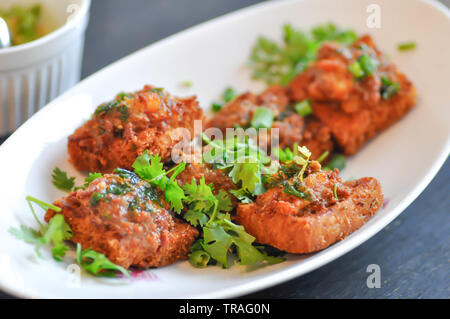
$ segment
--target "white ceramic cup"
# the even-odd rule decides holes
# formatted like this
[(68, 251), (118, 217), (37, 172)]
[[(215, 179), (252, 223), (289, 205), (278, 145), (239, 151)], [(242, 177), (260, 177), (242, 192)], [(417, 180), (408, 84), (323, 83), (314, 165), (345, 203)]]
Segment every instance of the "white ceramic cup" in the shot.
[(81, 65), (84, 42), (84, 36), (89, 16), (90, 0), (1, 0), (0, 8), (5, 9), (14, 4), (29, 5), (38, 3), (42, 5), (42, 18), (51, 21), (51, 25), (57, 27), (54, 31), (34, 41), (21, 45), (0, 49), (0, 137), (12, 132), (34, 113), (56, 97), (77, 83), (80, 78)]

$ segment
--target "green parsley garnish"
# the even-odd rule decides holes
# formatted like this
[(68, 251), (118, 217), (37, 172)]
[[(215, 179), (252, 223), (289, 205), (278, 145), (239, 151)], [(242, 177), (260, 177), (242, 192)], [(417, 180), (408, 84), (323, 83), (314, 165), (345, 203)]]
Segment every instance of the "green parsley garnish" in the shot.
[(232, 101), (233, 100), (237, 97), (237, 92), (231, 87), (227, 87), (222, 94), (221, 99), (223, 100), (220, 102), (213, 102), (211, 106), (211, 108), (212, 112), (216, 113), (216, 112), (220, 111), (225, 104)]
[(276, 84), (287, 85), (296, 75), (300, 73), (306, 68), (308, 64), (316, 58), (316, 53), (322, 42), (327, 41), (335, 41), (344, 44), (352, 44), (357, 38), (356, 32), (349, 30), (341, 30), (331, 23), (316, 27), (309, 34), (293, 28), (289, 23), (283, 27), (284, 36), (282, 45), (263, 37), (259, 37), (253, 48), (249, 60), (249, 65), (252, 70), (252, 78), (265, 81), (268, 84)]
[(236, 98), (237, 94), (235, 90), (231, 87), (227, 87), (224, 92), (222, 96), (223, 101), (226, 103), (230, 102), (231, 101)]
[[(32, 204), (33, 202), (45, 210), (51, 209), (57, 213), (61, 212), (61, 208), (52, 204), (45, 202), (31, 196), (27, 196), (26, 199), (33, 215), (39, 225), (40, 229), (36, 230), (21, 224), (19, 229), (12, 227), (8, 231), (17, 238), (31, 244), (35, 245), (36, 254), (41, 258), (40, 247), (45, 246), (51, 246), (52, 256), (56, 261), (62, 261), (70, 247), (64, 241), (71, 239), (73, 235), (72, 228), (66, 223), (63, 214), (56, 214), (52, 217), (47, 225), (42, 224), (38, 218)], [(129, 277), (129, 273), (126, 269), (114, 264), (105, 257), (107, 256), (89, 249), (81, 251), (81, 245), (77, 243), (77, 260), (80, 266), (95, 275), (114, 275), (110, 270), (117, 270)]]
[(255, 238), (247, 233), (244, 228), (231, 222), (230, 216), (228, 212), (232, 209), (231, 202), (226, 192), (222, 190), (215, 196), (212, 192), (212, 186), (205, 183), (204, 177), (202, 177), (198, 185), (194, 180), (189, 184), (182, 185), (187, 195), (185, 201), (188, 205), (188, 210), (184, 216), (185, 219), (194, 226), (202, 226), (203, 235), (191, 248), (192, 252), (188, 258), (193, 266), (202, 268), (212, 261), (219, 262), (224, 268), (228, 268), (229, 264), (228, 260), (230, 255), (234, 255), (242, 265), (250, 265), (259, 262), (280, 262), (284, 259), (269, 259), (266, 254), (253, 245)]
[(294, 105), (294, 109), (300, 116), (305, 117), (311, 115), (313, 112), (310, 100), (305, 100), (300, 102), (299, 102)]
[(52, 172), (52, 182), (55, 187), (59, 189), (67, 192), (71, 192), (74, 187), (75, 183), (74, 184), (75, 178), (76, 177), (68, 177), (66, 172), (62, 171), (57, 166)]
[(220, 111), (222, 109), (223, 105), (223, 104), (218, 103), (214, 102), (213, 104), (212, 102), (211, 108), (214, 113), (216, 113)]
[(204, 161), (211, 164), (216, 168), (221, 169), (226, 171), (234, 183), (242, 186), (240, 187), (255, 196), (264, 192), (265, 190), (262, 184), (262, 175), (274, 173), (277, 169), (274, 164), (264, 151), (259, 148), (253, 139), (251, 139), (247, 136), (238, 138), (237, 136), (224, 140), (215, 139), (214, 141), (210, 140), (205, 134), (202, 134), (203, 141), (212, 148), (203, 154)]
[(284, 181), (282, 182), (283, 188), (283, 192), (290, 195), (303, 199), (307, 198), (308, 197), (306, 193), (298, 190), (295, 186), (286, 181)]
[(76, 256), (78, 264), (84, 269), (93, 274), (97, 276), (101, 276), (114, 277), (117, 270), (127, 277), (131, 278), (129, 271), (122, 267), (113, 263), (103, 254), (95, 251), (91, 249), (82, 250), (81, 244), (77, 243)]
[(271, 128), (273, 123), (274, 117), (273, 113), (269, 108), (263, 107), (257, 107), (253, 115), (251, 122), (251, 126), (257, 129), (264, 128)]
[(382, 86), (380, 92), (381, 97), (384, 99), (388, 99), (392, 96), (396, 94), (401, 88), (399, 83), (391, 81), (390, 79), (384, 76), (381, 77)]
[(336, 182), (333, 186), (333, 195), (336, 200), (338, 200), (338, 197), (337, 192), (338, 186)]
[(406, 51), (415, 49), (417, 46), (418, 45), (414, 42), (405, 42), (397, 45), (397, 49), (400, 51)]
[(44, 245), (52, 246), (52, 255), (55, 260), (61, 261), (69, 248), (64, 242), (72, 237), (72, 232), (70, 226), (65, 221), (63, 215), (57, 214), (51, 219), (47, 225), (42, 224), (37, 217), (36, 213), (34, 210), (32, 203), (36, 204), (45, 210), (50, 209), (56, 212), (60, 212), (61, 208), (49, 203), (44, 202), (31, 196), (27, 196), (26, 199), (34, 217), (39, 224), (40, 230), (35, 230), (21, 224), (20, 229), (12, 227), (8, 231), (17, 238), (35, 245), (36, 255), (41, 256), (40, 251), (40, 247)]
[[(183, 190), (180, 188), (175, 180), (176, 176), (185, 169), (186, 163), (182, 162), (173, 168), (167, 171), (163, 168), (163, 164), (160, 157), (158, 155), (154, 156), (149, 154), (147, 150), (136, 159), (132, 166), (137, 174), (143, 179), (155, 186), (158, 186), (161, 190), (165, 191), (165, 198), (168, 203), (170, 203), (171, 207), (175, 212), (180, 213), (183, 208), (183, 200), (185, 197)], [(167, 176), (172, 172), (170, 178)]]
[(181, 82), (181, 85), (187, 88), (192, 87), (193, 83), (191, 80), (185, 80)]
[(367, 54), (363, 54), (355, 61), (348, 67), (349, 70), (353, 75), (356, 79), (360, 79), (364, 77), (372, 75), (378, 67), (379, 63), (378, 61)]

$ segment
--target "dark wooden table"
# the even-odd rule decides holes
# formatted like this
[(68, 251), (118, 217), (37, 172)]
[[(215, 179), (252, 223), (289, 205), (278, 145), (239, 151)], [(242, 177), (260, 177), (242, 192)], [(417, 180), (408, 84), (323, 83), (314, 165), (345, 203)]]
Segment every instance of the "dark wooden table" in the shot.
[[(450, 163), (448, 159), (436, 177), (421, 195), (398, 218), (372, 238), (357, 248), (331, 263), (304, 276), (244, 297), (247, 298), (450, 298)], [(90, 24), (87, 31), (82, 76), (87, 76), (116, 60), (136, 50), (174, 33), (196, 24), (260, 1), (255, 0), (96, 0), (92, 4)], [(366, 284), (367, 274), (366, 269), (369, 264), (379, 264), (381, 271), (381, 287), (369, 289)], [(0, 297), (6, 298), (11, 297), (1, 292)], [(450, 5), (450, 0), (442, 0), (446, 5)]]

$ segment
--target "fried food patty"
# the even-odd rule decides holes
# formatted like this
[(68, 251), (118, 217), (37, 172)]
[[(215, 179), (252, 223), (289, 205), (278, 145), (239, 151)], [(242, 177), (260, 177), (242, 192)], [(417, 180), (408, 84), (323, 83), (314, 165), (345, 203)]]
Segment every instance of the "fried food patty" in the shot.
[[(333, 43), (324, 43), (319, 50), (317, 60), (291, 82), (289, 88), (291, 98), (296, 101), (310, 99), (312, 103), (314, 116), (322, 123), (330, 128), (332, 134), (337, 143), (347, 156), (354, 154), (370, 139), (403, 117), (416, 103), (416, 91), (413, 85), (405, 75), (399, 71), (395, 65), (389, 62), (377, 48), (370, 36), (364, 36), (349, 47)], [(379, 64), (372, 74), (356, 80), (354, 75), (348, 68), (353, 64), (364, 55), (368, 55)], [(394, 83), (399, 86), (396, 93), (390, 94), (386, 82)]]
[(229, 190), (235, 190), (238, 188), (226, 174), (221, 170), (217, 169), (213, 169), (210, 164), (203, 164), (193, 163), (187, 165), (184, 171), (181, 172), (177, 177), (177, 182), (181, 185), (191, 183), (193, 179), (197, 184), (203, 176), (205, 179), (205, 183), (208, 185), (212, 184), (213, 190), (213, 194), (217, 195), (220, 190), (225, 190), (229, 195), (233, 208), (237, 206), (238, 202), (235, 196), (229, 193)]
[[(112, 262), (126, 268), (133, 266), (144, 268), (165, 266), (186, 258), (192, 244), (198, 235), (198, 231), (187, 223), (175, 217), (156, 189), (133, 173), (123, 170), (118, 174), (108, 174), (96, 179), (85, 189), (78, 190), (59, 200), (55, 201), (55, 205), (62, 208), (61, 213), (73, 232), (72, 242), (81, 244), (84, 249), (90, 248), (106, 255)], [(48, 222), (56, 213), (53, 210), (48, 210), (44, 219)]]
[(180, 129), (185, 128), (193, 135), (194, 120), (203, 120), (203, 114), (196, 97), (180, 98), (172, 96), (162, 89), (149, 86), (145, 86), (142, 90), (128, 94), (120, 94), (111, 102), (100, 105), (96, 110), (91, 119), (79, 128), (69, 137), (68, 146), (68, 151), (71, 161), (77, 169), (94, 172), (111, 172), (117, 167), (129, 169), (136, 158), (146, 150), (151, 154), (158, 155), (165, 161), (170, 158), (172, 147), (183, 139), (184, 132)]
[(362, 226), (379, 209), (383, 202), (383, 196), (379, 182), (375, 179), (366, 177), (355, 181), (343, 182), (338, 175), (338, 171), (321, 171), (318, 163), (314, 161), (315, 170), (310, 172), (300, 187), (307, 198), (300, 198), (285, 192), (282, 185), (271, 188), (266, 193), (259, 195), (254, 203), (238, 205), (236, 221), (244, 226), (247, 232), (256, 237), (257, 242), (270, 245), (284, 251), (295, 254), (319, 251), (344, 238)]

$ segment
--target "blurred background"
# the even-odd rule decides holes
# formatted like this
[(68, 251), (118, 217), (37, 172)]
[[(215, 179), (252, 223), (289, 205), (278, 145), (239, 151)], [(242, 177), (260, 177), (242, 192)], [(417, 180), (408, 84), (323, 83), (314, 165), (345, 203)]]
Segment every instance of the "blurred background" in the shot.
[[(447, 222), (450, 200), (448, 193), (450, 189), (450, 162), (447, 160), (442, 169), (422, 194), (397, 219), (371, 239), (349, 253), (321, 268), (301, 277), (245, 297), (246, 298), (450, 298), (450, 226)], [(81, 75), (84, 78), (113, 62), (137, 50), (177, 32), (213, 18), (262, 1), (253, 0), (92, 0), (89, 25), (87, 29)], [(377, 264), (381, 266), (382, 283), (381, 288), (368, 289), (366, 285), (367, 274), (366, 269), (369, 264)], [(442, 0), (445, 5), (450, 6), (450, 0)], [(0, 291), (0, 297), (10, 297)], [(448, 42), (448, 36), (443, 35), (443, 40)]]

